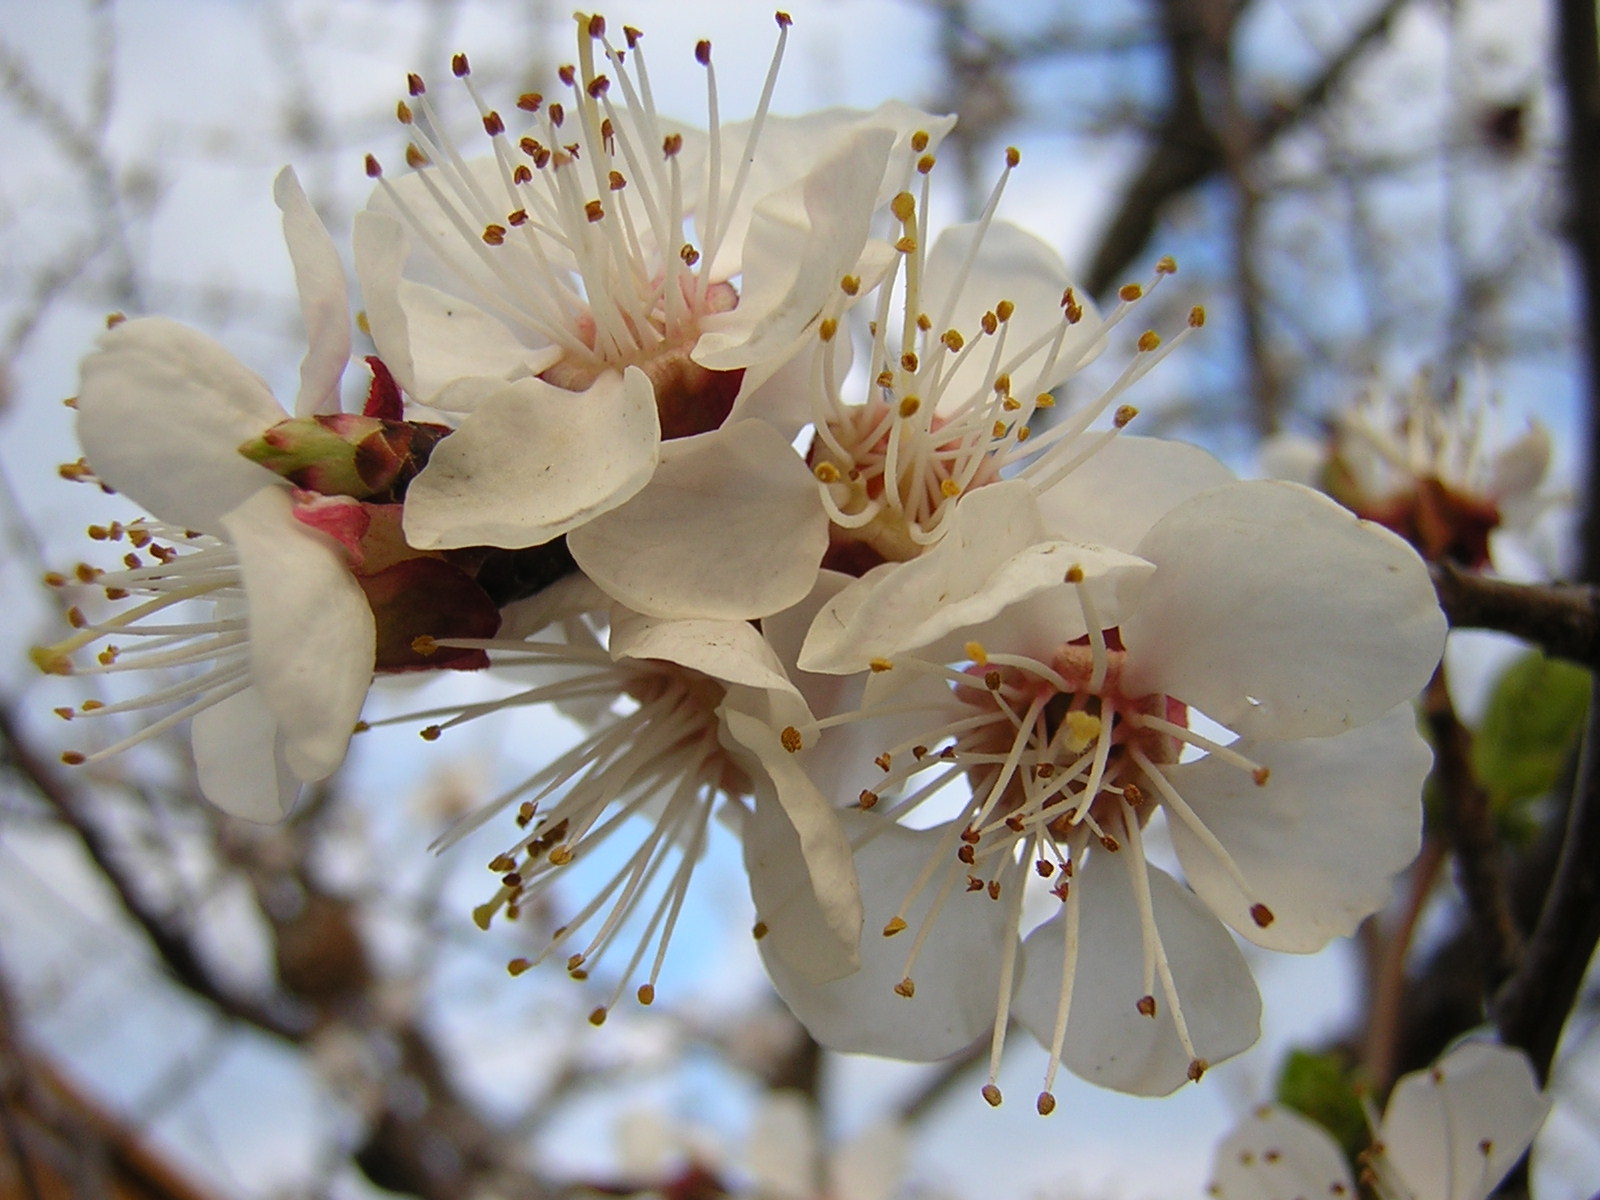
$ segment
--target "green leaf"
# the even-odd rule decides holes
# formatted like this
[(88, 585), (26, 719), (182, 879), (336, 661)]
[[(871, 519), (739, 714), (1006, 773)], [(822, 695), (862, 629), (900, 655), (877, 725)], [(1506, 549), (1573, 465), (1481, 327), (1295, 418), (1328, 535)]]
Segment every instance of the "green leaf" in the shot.
[(1276, 1101), (1323, 1126), (1338, 1143), (1352, 1162), (1370, 1142), (1370, 1133), (1360, 1101), (1355, 1077), (1346, 1055), (1336, 1051), (1318, 1052), (1292, 1049), (1279, 1074)]
[(1488, 792), (1496, 813), (1509, 833), (1527, 821), (1523, 803), (1550, 793), (1575, 752), (1585, 718), (1590, 688), (1589, 671), (1532, 651), (1515, 661), (1497, 681), (1484, 718), (1473, 740), (1472, 765), (1476, 777)]

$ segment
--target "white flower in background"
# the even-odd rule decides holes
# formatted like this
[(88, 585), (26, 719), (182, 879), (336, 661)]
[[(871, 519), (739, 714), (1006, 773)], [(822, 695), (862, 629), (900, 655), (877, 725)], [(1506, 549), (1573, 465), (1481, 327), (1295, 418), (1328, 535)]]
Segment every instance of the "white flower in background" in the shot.
[(868, 1128), (829, 1151), (824, 1149), (811, 1107), (800, 1093), (779, 1090), (763, 1098), (741, 1152), (731, 1152), (720, 1143), (646, 1109), (626, 1115), (616, 1134), (624, 1183), (606, 1186), (615, 1193), (675, 1196), (725, 1196), (753, 1200), (887, 1200), (898, 1194), (907, 1161), (908, 1141), (905, 1128), (885, 1122)]
[[(1459, 1045), (1430, 1068), (1404, 1076), (1395, 1087), (1370, 1149), (1363, 1154), (1363, 1179), (1382, 1200), (1485, 1200), (1521, 1157), (1542, 1124), (1550, 1107), (1523, 1052), (1476, 1040)], [(1209, 1193), (1220, 1200), (1295, 1200), (1300, 1197), (1353, 1197), (1358, 1193), (1341, 1149), (1322, 1127), (1289, 1110), (1264, 1105), (1218, 1146)]]
[[(834, 724), (882, 721), (875, 781), (837, 797), (868, 810), (849, 822), (868, 929), (858, 975), (816, 986), (779, 956), (765, 956), (780, 993), (821, 1042), (835, 1048), (927, 1060), (958, 1051), (988, 1028), (995, 1048), (988, 1097), (1009, 1012), (1052, 1053), (1040, 1110), (1049, 1111), (1057, 1059), (1088, 1080), (1138, 1094), (1164, 1094), (1255, 1042), (1260, 999), (1226, 926), (1266, 949), (1312, 952), (1380, 907), (1417, 846), (1428, 754), (1406, 702), (1425, 684), (1442, 650), (1446, 626), (1423, 566), (1409, 546), (1308, 489), (1281, 482), (1232, 483), (1188, 493), (1122, 479), (1119, 512), (1099, 523), (1111, 541), (1137, 535), (1136, 554), (1049, 537), (1030, 486), (1011, 480), (976, 490), (957, 508), (950, 534), (920, 559), (871, 571), (822, 606), (798, 663), (804, 671), (873, 671), (860, 713), (783, 731), (785, 745), (827, 748)], [(1190, 888), (1145, 861), (1142, 831), (1161, 811)], [(1054, 915), (1033, 929), (1029, 891), (1053, 893)], [(1094, 490), (1093, 470), (1072, 485)]]
[[(88, 757), (97, 761), (190, 717), (199, 784), (208, 798), (229, 813), (260, 821), (280, 820), (293, 805), (300, 782), (323, 779), (340, 765), (373, 674), (376, 633), (372, 613), (337, 544), (296, 518), (290, 483), (238, 452), (286, 416), (265, 383), (211, 338), (169, 319), (147, 318), (114, 323), (84, 363), (77, 405), (79, 438), (95, 477), (145, 507), (157, 520), (103, 530), (102, 536), (127, 537), (133, 546), (122, 571), (80, 571), (115, 599), (139, 598), (132, 608), (94, 624), (75, 611), (79, 634), (33, 654), (36, 662), (54, 673), (95, 674), (166, 668), (195, 672), (139, 698), (106, 704), (90, 701), (69, 715), (113, 715), (176, 702), (181, 707), (135, 734)], [(336, 411), (351, 338), (344, 275), (337, 253), (291, 171), (283, 171), (275, 184), (309, 338), (295, 414), (306, 417)], [(96, 642), (104, 643), (93, 666), (73, 666), (70, 655)], [(201, 599), (215, 605), (210, 619), (193, 620), (187, 603)]]
[[(779, 822), (800, 849), (789, 866), (824, 914), (823, 928), (807, 931), (816, 950), (814, 970), (852, 970), (862, 920), (849, 849), (832, 808), (820, 793), (774, 788), (756, 759), (738, 741), (742, 728), (811, 720), (808, 706), (763, 634), (749, 621), (658, 620), (612, 606), (608, 622), (597, 618), (590, 605), (605, 601), (588, 581), (576, 576), (530, 602), (536, 614), (523, 623), (514, 607), (507, 619), (543, 633), (523, 639), (514, 627), (491, 639), (439, 639), (439, 648), (488, 651), (500, 677), (530, 676), (530, 686), (504, 697), (448, 711), (449, 718), (422, 730), (429, 741), (464, 722), (537, 704), (553, 704), (588, 730), (583, 741), (485, 805), (438, 842), (445, 848), (509, 807), (517, 813), (518, 839), (489, 864), (501, 881), (495, 895), (474, 912), (485, 929), (497, 914), (512, 920), (556, 883), (584, 869), (603, 843), (637, 835), (636, 846), (537, 954), (508, 964), (517, 976), (563, 948), (567, 970), (577, 979), (591, 976), (637, 917), (645, 923), (609, 997), (590, 1017), (599, 1025), (633, 979), (644, 974), (636, 996), (648, 1005), (713, 816)], [(386, 719), (383, 724), (447, 715), (443, 710)], [(573, 596), (571, 612), (547, 619)]]
[(1355, 403), (1334, 413), (1328, 437), (1322, 441), (1287, 434), (1270, 441), (1261, 452), (1267, 473), (1319, 487), (1362, 516), (1396, 530), (1430, 560), (1449, 560), (1474, 570), (1490, 563), (1491, 536), (1501, 529), (1524, 529), (1551, 506), (1551, 497), (1540, 493), (1550, 462), (1550, 433), (1535, 420), (1518, 437), (1504, 437), (1496, 426), (1497, 411), (1485, 381), (1470, 387), (1458, 382), (1448, 399), (1439, 399), (1425, 373), (1403, 392), (1374, 385)]
[[(810, 590), (827, 522), (805, 469), (787, 445), (810, 415), (772, 376), (802, 346), (841, 277), (861, 269), (873, 215), (909, 172), (912, 138), (940, 136), (952, 122), (892, 103), (870, 114), (838, 109), (787, 119), (767, 114), (789, 18), (779, 13), (780, 44), (754, 118), (738, 124), (721, 123), (709, 41), (695, 52), (708, 77), (709, 130), (703, 134), (657, 115), (637, 29), (613, 44), (603, 19), (578, 13), (578, 63), (561, 69), (561, 96), (523, 95), (517, 104), (533, 128), (518, 139), (477, 94), (464, 56), (453, 67), (478, 106), (494, 157), (467, 162), (442, 133), (420, 78), (400, 114), (412, 132), (411, 174), (392, 180), (370, 159), (380, 189), (356, 226), (356, 254), (372, 332), (381, 355), (415, 399), (462, 416), (458, 432), (441, 446), (407, 496), (406, 536), (418, 548), (538, 545), (567, 533), (577, 562), (618, 601), (655, 616), (758, 617), (796, 603)], [(762, 553), (766, 540), (727, 530), (715, 556), (704, 555), (701, 536), (763, 488), (766, 519), (809, 531), (813, 562)], [(742, 570), (718, 569), (737, 549), (755, 556)], [(716, 365), (703, 366), (697, 346), (715, 336)]]

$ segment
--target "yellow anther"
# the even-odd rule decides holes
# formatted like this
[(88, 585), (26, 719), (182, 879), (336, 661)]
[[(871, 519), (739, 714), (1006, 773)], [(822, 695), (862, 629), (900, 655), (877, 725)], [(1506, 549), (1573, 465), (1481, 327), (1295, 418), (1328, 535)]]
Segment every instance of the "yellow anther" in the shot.
[(979, 667), (987, 664), (988, 660), (986, 649), (982, 643), (977, 641), (971, 641), (965, 644), (964, 650), (969, 660)]
[(818, 331), (820, 339), (824, 342), (830, 342), (837, 333), (838, 323), (837, 319), (830, 317), (824, 319), (820, 322)]
[(899, 402), (898, 411), (901, 418), (910, 418), (918, 412), (921, 403), (919, 398), (915, 396), (906, 396)]
[(1103, 727), (1103, 722), (1098, 717), (1083, 710), (1075, 710), (1068, 713), (1064, 725), (1066, 731), (1065, 748), (1072, 753), (1080, 753), (1091, 745), (1099, 735)]
[(914, 982), (910, 977), (906, 977), (896, 984), (893, 989), (896, 994), (908, 999), (913, 997), (915, 993), (915, 986)]
[(1188, 325), (1192, 328), (1198, 328), (1203, 326), (1206, 321), (1206, 312), (1203, 306), (1195, 306), (1190, 311), (1188, 318)]
[(847, 295), (854, 296), (858, 294), (861, 286), (861, 281), (858, 275), (846, 275), (841, 278), (840, 285), (841, 290)]
[(794, 726), (785, 726), (780, 735), (780, 741), (785, 750), (792, 754), (803, 748), (802, 736)]
[(930, 134), (925, 131), (919, 130), (914, 132), (910, 140), (910, 146), (914, 153), (921, 153), (928, 147), (930, 140)]
[(918, 370), (919, 364), (919, 359), (916, 353), (908, 351), (901, 354), (900, 360), (901, 368), (908, 373), (914, 373)]
[(952, 328), (941, 335), (940, 341), (950, 352), (959, 352), (964, 344), (964, 339), (958, 331)]
[(814, 476), (821, 482), (825, 484), (831, 484), (840, 481), (841, 474), (836, 465), (830, 462), (819, 462), (813, 469)]
[(510, 960), (507, 964), (507, 970), (509, 975), (516, 977), (525, 973), (531, 968), (532, 964), (530, 960), (524, 957), (521, 957)]
[(962, 491), (961, 486), (953, 479), (946, 478), (941, 481), (939, 488), (941, 495), (948, 499), (953, 499), (961, 495)]
[(1121, 302), (1130, 303), (1139, 300), (1143, 295), (1143, 287), (1135, 282), (1122, 286), (1119, 290), (1118, 295)]
[(888, 937), (902, 932), (908, 927), (906, 921), (899, 916), (895, 916), (883, 927), (883, 936)]
[(574, 855), (570, 846), (563, 844), (551, 849), (547, 857), (549, 862), (553, 865), (558, 866), (568, 865), (573, 861)]
[(891, 202), (891, 213), (904, 225), (913, 221), (915, 214), (915, 198), (910, 192), (902, 191), (895, 196)]
[(1137, 344), (1138, 350), (1146, 353), (1156, 350), (1161, 344), (1161, 337), (1153, 330), (1146, 330), (1139, 338)]
[(1005, 160), (1008, 168), (1014, 168), (1018, 166), (1020, 162), (1020, 152), (1018, 148), (1014, 146), (1007, 146), (1005, 153)]
[(881, 673), (891, 670), (893, 665), (890, 659), (878, 657), (871, 659), (869, 664), (870, 670), (876, 673)]
[(995, 312), (999, 321), (1006, 322), (1011, 318), (1015, 311), (1015, 305), (1013, 301), (1003, 299), (996, 306)]
[(1118, 429), (1125, 428), (1138, 414), (1139, 410), (1134, 405), (1122, 404), (1115, 411), (1113, 419), (1114, 426)]

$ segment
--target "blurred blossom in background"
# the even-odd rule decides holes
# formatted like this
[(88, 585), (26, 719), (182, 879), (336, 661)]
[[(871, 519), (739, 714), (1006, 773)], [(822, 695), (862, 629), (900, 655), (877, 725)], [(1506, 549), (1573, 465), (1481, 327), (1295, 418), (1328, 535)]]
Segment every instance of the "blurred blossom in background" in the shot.
[[(140, 515), (123, 499), (60, 478), (79, 453), (64, 399), (108, 313), (164, 314), (216, 336), (281, 397), (294, 395), (305, 336), (272, 189), (290, 163), (349, 264), (350, 223), (372, 190), (363, 158), (404, 159), (395, 106), (415, 70), (463, 146), (478, 148), (479, 116), (448, 77), (452, 52), (471, 54), (473, 84), (495, 104), (546, 86), (572, 50), (571, 13), (547, 1), (0, 0), (0, 581), (8, 617), (0, 700), (8, 746), (0, 795), (0, 1077), (11, 1140), (37, 1148), (63, 1181), (102, 1167), (131, 1197), (630, 1195), (1163, 1197), (1202, 1194), (1217, 1141), (1276, 1085), (1287, 1048), (1361, 1050), (1383, 956), (1380, 928), (1306, 958), (1246, 951), (1265, 1001), (1261, 1044), (1167, 1100), (1137, 1100), (1062, 1077), (1048, 1122), (1025, 1100), (991, 1110), (979, 1094), (985, 1055), (914, 1066), (820, 1051), (772, 994), (749, 934), (753, 912), (735, 838), (715, 825), (651, 1009), (620, 1004), (602, 1030), (586, 1019), (612, 984), (539, 969), (508, 979), (506, 961), (538, 950), (583, 889), (485, 933), (471, 923), (505, 834), (491, 823), (440, 855), (429, 846), (456, 821), (579, 740), (578, 726), (543, 710), (469, 724), (429, 743), (406, 721), (358, 735), (343, 771), (310, 789), (287, 825), (245, 826), (199, 803), (183, 730), (76, 773), (57, 762), (88, 722), (64, 727), (51, 711), (96, 697), (92, 680), (39, 676), (25, 651), (63, 636), (62, 599), (39, 581), (86, 558), (84, 528)], [(1248, 476), (1268, 436), (1326, 445), (1337, 412), (1372, 390), (1395, 396), (1468, 378), (1491, 393), (1507, 441), (1538, 421), (1550, 436), (1542, 504), (1519, 529), (1519, 579), (1569, 572), (1583, 405), (1575, 287), (1561, 243), (1560, 119), (1548, 7), (1509, 0), (1120, 0), (1094, 5), (958, 0), (797, 0), (774, 113), (900, 101), (959, 116), (932, 177), (935, 223), (969, 219), (1018, 148), (1000, 213), (1056, 248), (1086, 295), (1105, 300), (1170, 254), (1180, 267), (1110, 351), (1067, 384), (1065, 398), (1098, 396), (1127, 362), (1140, 328), (1180, 329), (1192, 305), (1206, 305), (1208, 325), (1136, 388), (1137, 431), (1196, 441)], [(777, 28), (761, 6), (640, 0), (605, 13), (645, 31), (657, 109), (696, 126), (707, 121), (696, 40), (711, 37), (723, 116), (742, 119), (759, 97)], [(1532, 1173), (1544, 1200), (1591, 1197), (1600, 1171), (1594, 992), (1570, 1023)], [(480, 682), (439, 673), (381, 680), (366, 720), (470, 703)], [(1510, 639), (1481, 636), (1451, 650), (1456, 703), (1468, 725), (1488, 709)], [(1421, 977), (1461, 928), (1447, 877), (1417, 893), (1411, 967)], [(1421, 1011), (1404, 1011), (1391, 1078), (1436, 1058)], [(1002, 1065), (1001, 1090), (1025, 1098), (1037, 1088), (1036, 1050), (1025, 1044)], [(1554, 777), (1519, 809), (1534, 847)], [(1152, 833), (1151, 860), (1175, 868), (1171, 843)], [(357, 406), (367, 379), (352, 368), (345, 389)]]

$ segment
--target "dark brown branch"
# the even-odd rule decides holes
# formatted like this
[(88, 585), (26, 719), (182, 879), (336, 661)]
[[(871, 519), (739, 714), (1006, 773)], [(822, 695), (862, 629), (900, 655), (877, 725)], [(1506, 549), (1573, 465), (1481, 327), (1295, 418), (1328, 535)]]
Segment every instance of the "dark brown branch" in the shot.
[[(1173, 100), (1155, 135), (1144, 165), (1125, 188), (1112, 224), (1101, 238), (1085, 283), (1090, 293), (1099, 296), (1115, 285), (1145, 248), (1166, 205), (1176, 197), (1223, 170), (1226, 165), (1222, 142), (1207, 122), (1199, 78), (1198, 43), (1189, 24), (1181, 19), (1182, 0), (1161, 0), (1172, 60)], [(1269, 148), (1278, 137), (1304, 122), (1326, 102), (1349, 70), (1387, 30), (1407, 0), (1385, 0), (1296, 98), (1255, 120), (1250, 149), (1256, 155)]]
[(1536, 645), (1549, 655), (1588, 666), (1600, 665), (1600, 590), (1584, 585), (1556, 584), (1543, 585), (1514, 583), (1469, 573), (1449, 564), (1433, 564), (1430, 569), (1439, 600), (1453, 628), (1481, 628), (1507, 633)]
[[(1542, 1082), (1547, 1081), (1561, 1032), (1576, 1000), (1589, 963), (1600, 940), (1600, 818), (1600, 694), (1592, 691), (1577, 779), (1557, 867), (1539, 919), (1525, 945), (1521, 964), (1496, 997), (1493, 1015), (1505, 1043), (1522, 1047), (1530, 1056)], [(1600, 690), (1600, 673), (1596, 674), (1596, 688)]]

